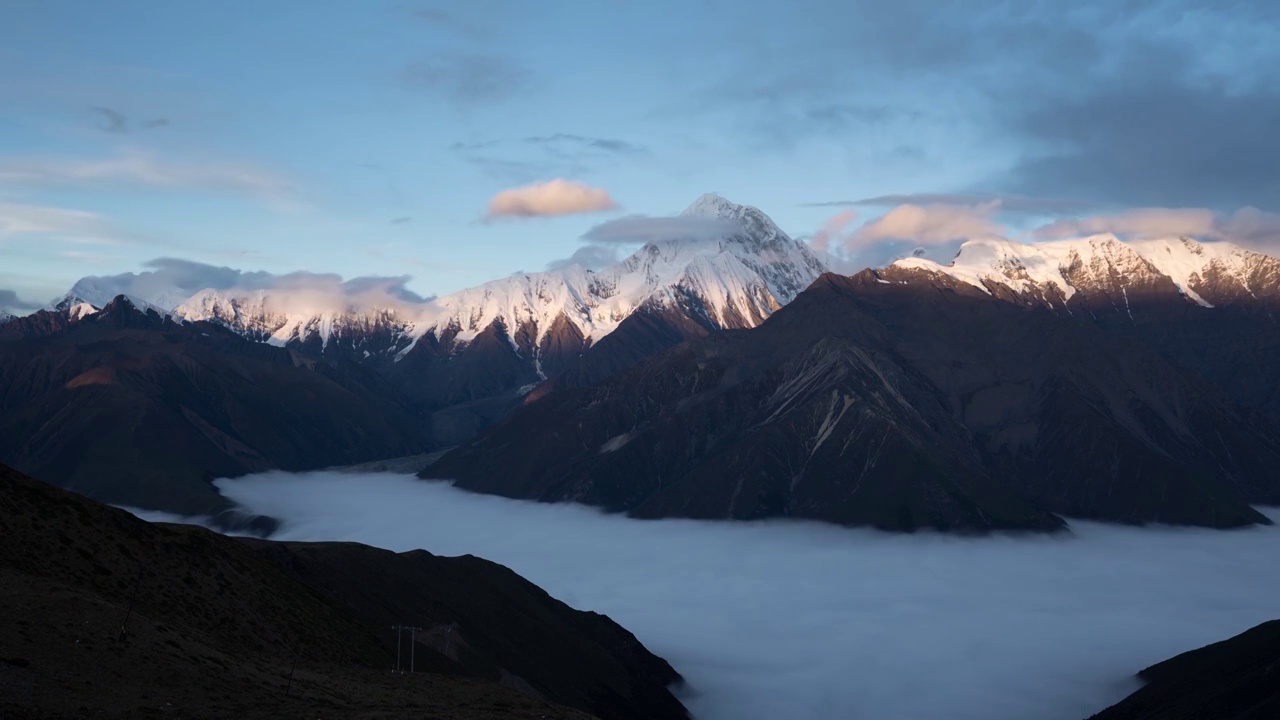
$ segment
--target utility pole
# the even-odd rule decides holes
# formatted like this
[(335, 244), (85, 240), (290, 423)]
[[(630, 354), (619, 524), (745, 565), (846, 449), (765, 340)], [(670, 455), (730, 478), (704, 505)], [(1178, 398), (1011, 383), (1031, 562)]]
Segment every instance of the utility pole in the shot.
[(126, 616), (120, 630), (117, 640), (117, 642), (124, 642), (127, 638), (127, 625), (136, 601), (140, 587), (143, 575), (143, 569), (140, 567), (131, 600), (127, 610)]
[(402, 626), (396, 625), (391, 628), (397, 632), (397, 645), (396, 664), (393, 673), (400, 673), (401, 644)]
[(415, 672), (415, 664), (414, 664), (416, 645), (416, 632), (422, 628), (412, 627), (410, 628), (411, 634), (411, 663), (410, 672), (411, 674)]
[(397, 645), (396, 668), (394, 672), (404, 674), (401, 663), (402, 649), (401, 651), (402, 634), (405, 630), (411, 632), (411, 656), (410, 673), (414, 672), (416, 632), (422, 630), (422, 628), (410, 626), (396, 625), (391, 628), (397, 631)]

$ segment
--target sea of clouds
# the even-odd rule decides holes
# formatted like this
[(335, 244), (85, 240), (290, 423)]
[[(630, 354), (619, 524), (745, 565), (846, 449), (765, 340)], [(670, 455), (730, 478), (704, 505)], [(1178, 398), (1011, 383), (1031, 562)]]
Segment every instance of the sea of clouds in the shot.
[(808, 523), (734, 523), (633, 520), (578, 506), (538, 504), (472, 494), (407, 475), (326, 471), (306, 474), (271, 473), (217, 482), (224, 494), (252, 510), (284, 521), (276, 539), (357, 541), (398, 551), (421, 548), (443, 555), (475, 554), (507, 565), (572, 606), (605, 613), (635, 633), (651, 650), (669, 660), (690, 684), (682, 699), (700, 720), (868, 718), (986, 720), (1081, 720), (1137, 689), (1136, 671), (1175, 654), (1232, 636), (1260, 622), (1280, 617), (1280, 527), (1225, 531), (1158, 527), (1132, 528), (1073, 521), (1070, 535), (964, 538), (935, 534), (897, 535)]

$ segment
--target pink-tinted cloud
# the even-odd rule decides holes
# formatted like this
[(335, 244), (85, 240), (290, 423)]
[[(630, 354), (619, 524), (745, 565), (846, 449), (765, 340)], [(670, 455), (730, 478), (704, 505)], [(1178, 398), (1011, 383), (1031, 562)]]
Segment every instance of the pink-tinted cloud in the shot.
[(858, 214), (855, 210), (844, 210), (828, 220), (824, 227), (816, 232), (812, 239), (813, 247), (824, 252), (829, 252), (832, 248), (833, 241), (839, 238), (847, 226), (857, 218)]
[(1136, 208), (1118, 213), (1078, 218), (1063, 218), (1038, 228), (1032, 234), (1038, 239), (1055, 239), (1077, 237), (1102, 233), (1140, 237), (1156, 237), (1182, 235), (1202, 237), (1214, 235), (1218, 217), (1212, 210), (1198, 208)]
[(844, 244), (845, 251), (856, 251), (884, 241), (906, 241), (919, 245), (936, 245), (978, 237), (1004, 236), (1008, 234), (1006, 228), (992, 219), (999, 208), (998, 201), (974, 206), (937, 204), (929, 205), (902, 204), (894, 208), (884, 215), (867, 222), (846, 238)]
[(1073, 219), (1061, 219), (1033, 230), (1034, 237), (1041, 240), (1067, 238), (1103, 233), (1109, 233), (1126, 237), (1157, 237), (1184, 236), (1207, 240), (1223, 240), (1256, 247), (1276, 249), (1280, 246), (1280, 215), (1246, 207), (1229, 214), (1221, 214), (1205, 208), (1139, 208), (1113, 214)]
[(489, 202), (485, 220), (562, 216), (600, 212), (616, 209), (618, 205), (605, 190), (573, 181), (555, 179), (549, 181), (532, 184), (499, 192)]

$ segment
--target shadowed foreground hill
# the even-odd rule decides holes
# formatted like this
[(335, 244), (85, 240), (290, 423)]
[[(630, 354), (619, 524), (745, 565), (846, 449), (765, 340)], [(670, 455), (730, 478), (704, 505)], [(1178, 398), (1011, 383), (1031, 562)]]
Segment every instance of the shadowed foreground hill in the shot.
[[(145, 523), (127, 513), (40, 483), (0, 464), (0, 672), (0, 717), (230, 717), (647, 718), (687, 718), (687, 712), (666, 688), (680, 677), (666, 662), (648, 652), (631, 634), (602, 615), (573, 610), (504, 567), (473, 557), (441, 558), (422, 551), (400, 554), (354, 544), (285, 544), (225, 537), (197, 527)], [(416, 650), (418, 675), (394, 675), (393, 622), (423, 627)], [(137, 600), (128, 623), (129, 641), (116, 641), (136, 586)], [(298, 662), (288, 697), (284, 694), (295, 655)]]
[(1141, 671), (1138, 676), (1149, 683), (1119, 703), (1094, 716), (1092, 720), (1196, 720), (1210, 718), (1217, 720), (1270, 720), (1280, 717), (1280, 619), (1262, 624), (1230, 639), (1182, 654)]

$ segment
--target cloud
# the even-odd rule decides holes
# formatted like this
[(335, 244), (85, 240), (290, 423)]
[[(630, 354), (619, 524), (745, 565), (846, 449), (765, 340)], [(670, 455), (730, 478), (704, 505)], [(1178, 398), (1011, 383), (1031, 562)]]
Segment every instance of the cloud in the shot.
[(597, 270), (615, 264), (618, 260), (618, 250), (616, 246), (589, 244), (577, 249), (570, 257), (549, 262), (545, 265), (547, 270), (556, 270), (575, 265), (579, 265), (588, 269)]
[(702, 241), (719, 238), (740, 230), (741, 226), (736, 220), (695, 216), (655, 216), (631, 215), (602, 223), (593, 227), (583, 234), (582, 239), (599, 244), (640, 244), (652, 242), (687, 241)]
[[(910, 143), (928, 153), (929, 163), (900, 168), (930, 182), (945, 177), (950, 189), (1090, 201), (1112, 206), (1205, 207), (1223, 210), (1245, 205), (1280, 211), (1280, 135), (1273, 131), (1280, 119), (1280, 4), (1183, 0), (1040, 2), (928, 0), (870, 3), (841, 3), (801, 0), (803, 21), (743, 11), (729, 43), (714, 46), (726, 59), (694, 75), (686, 97), (661, 111), (695, 113), (721, 123), (728, 143), (763, 136), (755, 148), (766, 153), (817, 138), (826, 154), (863, 168), (871, 150)], [(881, 106), (902, 111), (891, 122), (879, 122)], [(839, 110), (841, 102), (855, 105), (853, 113)]]
[(1142, 237), (1151, 237), (1181, 235), (1204, 236), (1214, 233), (1218, 215), (1211, 210), (1196, 208), (1173, 209), (1169, 208), (1137, 208), (1113, 214), (1100, 215), (1076, 219), (1060, 219), (1035, 229), (1032, 234), (1039, 239), (1051, 239), (1073, 237), (1102, 233)]
[(99, 116), (99, 122), (98, 126), (103, 132), (121, 134), (128, 132), (127, 123), (125, 116), (118, 112), (106, 107), (94, 107), (90, 109)]
[(352, 307), (389, 307), (408, 310), (431, 301), (406, 288), (411, 276), (364, 276), (345, 280), (338, 274), (300, 272), (277, 274), (261, 271), (248, 271), (173, 257), (161, 257), (143, 263), (144, 271), (80, 278), (71, 291), (93, 304), (101, 306), (117, 295), (126, 294), (167, 310), (175, 308), (200, 291), (210, 289), (233, 295), (242, 294), (267, 293), (270, 309), (283, 312), (305, 308), (320, 311), (342, 312)]
[(395, 218), (390, 221), (392, 225), (399, 225), (406, 224), (412, 221), (412, 217), (405, 216)]
[(1264, 212), (1256, 208), (1243, 208), (1227, 215), (1204, 208), (1137, 208), (1117, 213), (1077, 218), (1060, 219), (1035, 229), (1031, 235), (1040, 240), (1078, 237), (1102, 233), (1111, 233), (1120, 236), (1139, 238), (1181, 236), (1210, 240), (1222, 240), (1274, 251), (1280, 248), (1280, 214)]
[(917, 205), (956, 205), (975, 206), (995, 204), (1000, 212), (1047, 215), (1092, 209), (1098, 206), (1098, 202), (1053, 198), (1039, 198), (1009, 195), (956, 193), (914, 193), (882, 195), (855, 200), (832, 201), (807, 203), (808, 207), (889, 207), (906, 204)]
[[(106, 133), (115, 134), (128, 134), (131, 130), (129, 120), (127, 116), (111, 108), (102, 106), (94, 106), (89, 110), (96, 115), (98, 129)], [(166, 118), (155, 118), (143, 122), (138, 126), (144, 129), (154, 129), (168, 126), (170, 121)]]
[(811, 241), (814, 248), (826, 253), (831, 249), (833, 240), (839, 238), (845, 227), (854, 221), (858, 215), (856, 211), (850, 210), (845, 210), (832, 217), (821, 230), (815, 233)]
[(478, 24), (465, 19), (453, 12), (437, 8), (426, 7), (410, 8), (408, 16), (425, 24), (455, 32), (474, 40), (485, 39), (490, 35), (490, 31)]
[(9, 238), (44, 236), (57, 237), (68, 241), (89, 244), (113, 245), (123, 242), (123, 236), (101, 216), (91, 212), (47, 206), (0, 202), (0, 243)]
[(34, 311), (40, 308), (41, 304), (21, 299), (13, 290), (5, 289), (0, 289), (0, 311), (6, 311), (17, 314)]
[(1280, 143), (1274, 130), (1280, 118), (1280, 91), (1241, 94), (1222, 86), (1198, 87), (1168, 80), (1154, 70), (1155, 78), (1129, 77), (1090, 91), (1084, 97), (1046, 98), (1017, 117), (1015, 129), (1037, 144), (1063, 148), (1050, 153), (1029, 155), (1012, 170), (1013, 182), (1031, 192), (1064, 193), (1125, 204), (1196, 205), (1214, 206), (1248, 204), (1280, 210)]
[(978, 237), (1005, 236), (1008, 229), (993, 221), (992, 217), (999, 207), (998, 203), (993, 202), (985, 205), (975, 206), (943, 205), (899, 205), (880, 217), (869, 221), (845, 238), (844, 247), (845, 251), (856, 251), (877, 243), (894, 240), (906, 241), (918, 245), (938, 245)]
[(1280, 526), (1231, 531), (1115, 526), (1075, 521), (1067, 537), (896, 535), (802, 522), (637, 521), (580, 506), (525, 502), (464, 492), (445, 483), (386, 473), (273, 473), (215, 482), (222, 493), (252, 511), (283, 520), (278, 540), (362, 542), (400, 552), (421, 548), (440, 555), (474, 554), (504, 564), (575, 608), (607, 614), (675, 667), (690, 684), (684, 699), (699, 720), (825, 720), (836, 718), (987, 720), (1080, 720), (1139, 688), (1134, 672), (1174, 655), (1233, 635), (1275, 616), (1280, 574), (1273, 571), (1280, 548)]
[(61, 257), (72, 260), (93, 265), (103, 265), (118, 259), (117, 255), (107, 253), (78, 250), (62, 250), (56, 253)]
[(527, 68), (499, 55), (465, 52), (447, 52), (412, 64), (403, 70), (402, 79), (407, 87), (441, 94), (459, 105), (468, 106), (491, 103), (507, 99), (529, 85), (532, 74)]
[(618, 207), (607, 191), (573, 181), (556, 179), (501, 191), (490, 200), (485, 216), (486, 220), (559, 216), (600, 212), (612, 210)]
[(0, 160), (0, 185), (29, 187), (34, 186), (116, 186), (123, 184), (172, 189), (188, 189), (228, 191), (273, 201), (286, 201), (294, 194), (292, 186), (282, 178), (252, 165), (223, 161), (177, 163), (141, 153), (131, 153), (99, 160), (74, 160), (45, 158)]
[(489, 176), (506, 181), (527, 182), (549, 175), (572, 176), (585, 176), (602, 165), (615, 165), (623, 158), (635, 159), (649, 155), (646, 147), (622, 139), (594, 137), (568, 133), (558, 133), (550, 135), (525, 137), (519, 140), (492, 140), (452, 143), (448, 149)]
[(524, 138), (524, 142), (531, 144), (544, 146), (553, 152), (581, 155), (583, 151), (596, 151), (627, 156), (637, 156), (649, 154), (645, 147), (621, 139), (611, 138), (590, 137), (567, 133), (557, 133), (549, 136), (533, 136)]

